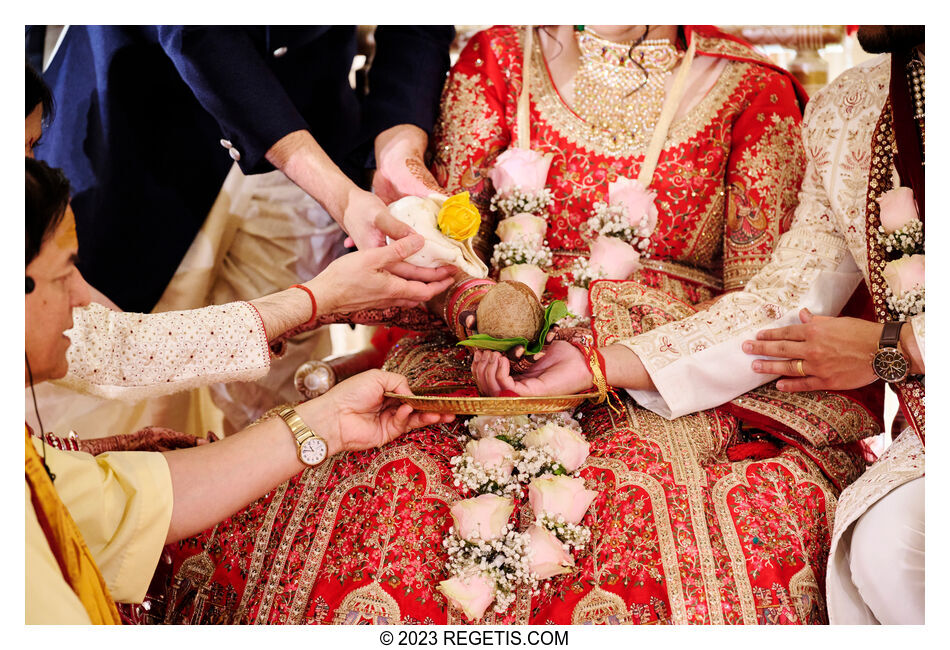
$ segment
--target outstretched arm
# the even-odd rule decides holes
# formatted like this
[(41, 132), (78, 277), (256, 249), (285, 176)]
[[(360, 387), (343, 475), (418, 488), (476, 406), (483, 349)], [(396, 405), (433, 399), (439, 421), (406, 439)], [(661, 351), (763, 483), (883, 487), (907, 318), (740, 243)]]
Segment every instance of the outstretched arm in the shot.
[[(307, 467), (298, 459), (296, 443), (288, 427), (280, 418), (273, 417), (218, 442), (188, 449), (173, 450), (163, 454), (170, 470), (174, 501), (166, 544), (195, 534), (217, 523)], [(385, 391), (410, 394), (406, 379), (400, 375), (374, 370), (356, 376), (338, 385), (319, 398), (298, 405), (295, 410), (314, 432), (326, 441), (329, 455), (381, 446), (413, 428), (452, 420), (453, 416), (416, 412), (409, 406), (384, 396)]]
[[(169, 394), (216, 382), (251, 381), (263, 376), (270, 367), (268, 344), (310, 321), (315, 308), (308, 294), (298, 288), (292, 288), (245, 303), (239, 302), (193, 310), (150, 314), (115, 312), (96, 304), (73, 310), (74, 327), (68, 332), (73, 344), (68, 349), (69, 371), (61, 383), (75, 390), (102, 397), (132, 401)], [(304, 284), (314, 293), (317, 318), (329, 313), (357, 311), (368, 307), (414, 306), (443, 291), (451, 282), (452, 267), (421, 269), (403, 261), (422, 247), (422, 237), (415, 234), (380, 248), (346, 254), (332, 263), (320, 275)]]

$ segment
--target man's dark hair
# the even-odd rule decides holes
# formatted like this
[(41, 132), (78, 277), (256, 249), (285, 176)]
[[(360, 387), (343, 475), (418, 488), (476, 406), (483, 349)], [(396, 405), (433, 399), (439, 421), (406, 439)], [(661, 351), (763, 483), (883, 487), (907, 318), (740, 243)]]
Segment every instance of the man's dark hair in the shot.
[(29, 265), (38, 255), (43, 244), (56, 230), (63, 218), (69, 200), (70, 184), (61, 169), (49, 167), (45, 162), (26, 157), (26, 193), (25, 264)]
[(54, 110), (54, 103), (53, 96), (50, 90), (39, 73), (26, 62), (26, 110), (25, 117), (27, 117), (34, 111), (37, 106), (42, 105), (43, 119), (43, 123), (48, 123), (52, 117)]

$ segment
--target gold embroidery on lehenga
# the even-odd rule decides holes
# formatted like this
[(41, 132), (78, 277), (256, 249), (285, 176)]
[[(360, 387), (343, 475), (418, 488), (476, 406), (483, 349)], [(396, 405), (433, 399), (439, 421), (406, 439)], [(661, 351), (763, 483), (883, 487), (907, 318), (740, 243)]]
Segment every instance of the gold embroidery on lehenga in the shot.
[[(736, 487), (751, 487), (745, 470), (751, 465), (760, 465), (762, 461), (748, 460), (732, 464), (730, 473), (712, 486), (711, 499), (724, 543), (728, 551), (744, 624), (756, 624), (758, 620), (757, 609), (747, 566), (747, 561), (728, 501), (729, 494)], [(770, 458), (765, 462), (779, 465), (789, 473), (797, 484), (805, 482), (816, 486), (825, 498), (825, 521), (833, 522), (837, 501), (834, 490), (814, 464), (804, 454), (794, 449), (789, 449), (784, 453), (801, 459), (807, 467), (811, 468), (811, 473), (807, 473), (791, 460), (781, 457)], [(795, 519), (789, 518), (788, 523)]]
[(711, 623), (724, 624), (720, 585), (716, 573), (716, 567), (705, 510), (704, 489), (707, 485), (707, 478), (702, 463), (719, 459), (727, 442), (714, 435), (713, 425), (705, 413), (684, 416), (671, 421), (653, 413), (627, 403), (628, 425), (643, 438), (657, 444), (670, 464), (675, 482), (686, 487), (690, 518), (699, 560), (700, 570)]
[[(631, 470), (622, 460), (610, 458), (589, 457), (584, 467), (596, 468), (614, 477), (613, 493), (632, 486), (643, 490), (648, 497), (657, 537), (659, 553), (671, 609), (669, 613), (672, 622), (682, 624), (688, 621), (683, 588), (684, 582), (679, 567), (677, 552), (677, 543), (675, 539), (663, 486), (653, 477), (645, 473)], [(589, 617), (597, 613), (607, 617), (607, 611), (618, 618), (619, 623), (631, 621), (629, 617), (624, 621), (620, 619), (627, 613), (622, 599), (602, 589), (601, 585), (603, 568), (597, 560), (603, 540), (593, 536), (584, 554), (590, 556), (594, 565), (594, 592), (601, 592), (600, 596), (588, 595), (577, 604), (572, 614), (572, 624), (595, 623), (599, 621)], [(662, 618), (661, 608), (653, 604), (658, 616)], [(593, 525), (592, 534), (599, 528)], [(616, 608), (618, 601), (621, 606)]]
[[(286, 482), (278, 487), (269, 505), (267, 512), (255, 538), (251, 560), (249, 566), (248, 575), (243, 594), (234, 616), (234, 621), (241, 621), (247, 608), (250, 596), (256, 587), (259, 580), (270, 538), (276, 518), (281, 509), (289, 484)], [(332, 459), (328, 464), (332, 464)]]
[(444, 90), (441, 104), (442, 114), (435, 128), (434, 140), (443, 143), (442, 148), (436, 152), (437, 165), (445, 171), (448, 179), (459, 179), (466, 190), (477, 184), (482, 179), (473, 177), (468, 179), (469, 186), (464, 179), (469, 167), (469, 156), (471, 151), (478, 151), (482, 143), (481, 139), (500, 128), (497, 114), (492, 110), (484, 96), (484, 89), (480, 87), (478, 76), (456, 72), (451, 76), (448, 84)]
[[(696, 267), (708, 269), (714, 268), (716, 258), (722, 251), (722, 235), (725, 221), (724, 206), (725, 202), (724, 191), (721, 184), (718, 190), (714, 191), (709, 201), (705, 207), (705, 213), (691, 228), (693, 240), (685, 250), (680, 260)], [(723, 289), (723, 280), (720, 274), (697, 271), (715, 280), (709, 286), (719, 290)], [(654, 261), (647, 258), (646, 262)]]
[(715, 37), (708, 37), (697, 34), (694, 34), (697, 44), (697, 53), (701, 52), (706, 53), (717, 54), (728, 57), (738, 57), (756, 60), (766, 65), (772, 65), (772, 62), (767, 58), (761, 55), (748, 46), (727, 39)]
[[(795, 431), (810, 444), (819, 448), (834, 444), (851, 442), (880, 433), (880, 428), (878, 424), (866, 409), (841, 395), (820, 391), (792, 393), (777, 390), (772, 383), (745, 394), (733, 401), (741, 408), (765, 415)], [(817, 418), (818, 423), (808, 420), (808, 414)], [(776, 403), (785, 403), (791, 408), (784, 408)], [(837, 439), (831, 438), (836, 434)]]
[(255, 620), (256, 624), (266, 624), (275, 598), (280, 591), (280, 585), (284, 567), (293, 546), (293, 542), (299, 530), (300, 525), (304, 518), (311, 508), (315, 496), (319, 491), (335, 462), (328, 462), (319, 467), (305, 470), (299, 497), (292, 514), (288, 520), (280, 542), (275, 552), (274, 557)]
[(192, 616), (190, 621), (194, 624), (201, 620), (208, 595), (207, 590), (215, 570), (216, 566), (207, 551), (214, 539), (218, 529), (217, 524), (213, 529), (205, 546), (201, 552), (186, 559), (175, 574), (169, 595), (167, 599), (164, 623), (171, 624), (177, 612), (179, 602), (184, 600), (185, 595), (194, 590)]
[[(442, 484), (439, 479), (440, 473), (434, 462), (424, 453), (408, 445), (383, 450), (367, 467), (365, 471), (347, 478), (338, 485), (330, 495), (324, 508), (317, 529), (307, 553), (305, 564), (299, 576), (298, 587), (294, 595), (287, 623), (298, 624), (302, 622), (318, 572), (323, 564), (325, 555), (335, 528), (340, 507), (347, 494), (358, 486), (373, 488), (379, 473), (384, 466), (397, 460), (406, 459), (422, 471), (426, 480), (426, 487), (422, 499), (433, 498), (448, 504), (461, 498), (458, 492)], [(374, 577), (375, 582), (380, 580), (385, 569), (383, 563), (387, 552), (383, 549), (380, 566)], [(287, 528), (295, 533), (300, 522), (296, 522), (293, 526)], [(353, 602), (363, 603), (368, 602), (356, 598)], [(371, 609), (363, 612), (369, 616)]]
[(599, 586), (595, 586), (588, 594), (581, 599), (575, 607), (572, 614), (571, 625), (586, 624), (600, 624), (627, 625), (631, 624), (631, 616), (623, 599), (618, 595), (605, 591)]
[[(672, 320), (677, 320), (692, 315), (696, 311), (687, 303), (672, 297), (661, 291), (631, 282), (600, 282), (592, 285), (590, 291), (590, 301), (596, 322), (596, 336), (598, 346), (606, 346), (631, 337), (635, 334), (649, 330)], [(632, 311), (639, 306), (643, 307), (637, 314), (640, 320), (635, 325)]]
[(378, 582), (373, 582), (351, 592), (345, 597), (336, 611), (333, 618), (334, 625), (388, 624), (401, 624), (399, 605), (395, 599), (384, 591)]
[(811, 566), (805, 566), (791, 578), (789, 585), (790, 594), (801, 623), (806, 624), (827, 623), (827, 618), (824, 613), (826, 609), (821, 587), (818, 583)]

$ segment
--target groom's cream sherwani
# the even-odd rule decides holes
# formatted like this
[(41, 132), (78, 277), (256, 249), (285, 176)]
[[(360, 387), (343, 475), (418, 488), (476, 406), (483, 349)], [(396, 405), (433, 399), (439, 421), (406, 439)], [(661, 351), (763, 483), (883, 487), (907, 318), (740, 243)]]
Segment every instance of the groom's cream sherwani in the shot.
[[(792, 228), (780, 240), (770, 264), (755, 276), (742, 291), (726, 295), (709, 310), (656, 329), (625, 342), (641, 359), (657, 387), (657, 392), (629, 391), (640, 404), (669, 418), (720, 405), (763, 383), (763, 376), (752, 372), (749, 356), (740, 351), (742, 341), (754, 338), (758, 330), (797, 323), (799, 310), (805, 306), (817, 314), (836, 316), (862, 278), (869, 281), (865, 214), (871, 155), (871, 137), (889, 93), (890, 55), (884, 55), (849, 70), (814, 97), (805, 112), (802, 131), (808, 166)], [(897, 487), (924, 475), (924, 450), (916, 434), (909, 428), (859, 480), (843, 491), (838, 504), (830, 559), (827, 599), (830, 619), (849, 618), (864, 605), (848, 576), (849, 546), (853, 525), (868, 508)], [(924, 314), (910, 320), (922, 354), (926, 351)]]

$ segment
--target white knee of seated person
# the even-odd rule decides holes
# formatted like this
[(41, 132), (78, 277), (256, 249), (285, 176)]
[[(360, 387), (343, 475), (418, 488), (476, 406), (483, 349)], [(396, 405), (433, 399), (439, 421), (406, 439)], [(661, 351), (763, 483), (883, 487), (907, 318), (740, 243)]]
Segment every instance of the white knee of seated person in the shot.
[(855, 522), (850, 545), (850, 566), (852, 581), (877, 619), (884, 624), (923, 623), (924, 607), (924, 513), (923, 483), (922, 477), (899, 487), (874, 504)]

